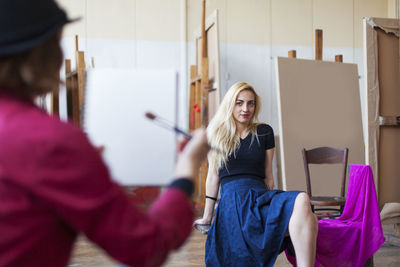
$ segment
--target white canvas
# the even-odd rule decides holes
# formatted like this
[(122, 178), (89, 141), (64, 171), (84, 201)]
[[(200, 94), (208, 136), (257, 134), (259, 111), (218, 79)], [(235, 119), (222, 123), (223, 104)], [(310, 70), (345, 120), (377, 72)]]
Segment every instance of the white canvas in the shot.
[(171, 70), (132, 70), (103, 69), (88, 71), (84, 125), (84, 129), (95, 145), (105, 145), (103, 156), (110, 169), (113, 179), (124, 185), (165, 185), (172, 179), (175, 159), (175, 153), (176, 137), (174, 133), (159, 127), (143, 115), (147, 112), (153, 112), (175, 124), (176, 118), (177, 76), (176, 72)]

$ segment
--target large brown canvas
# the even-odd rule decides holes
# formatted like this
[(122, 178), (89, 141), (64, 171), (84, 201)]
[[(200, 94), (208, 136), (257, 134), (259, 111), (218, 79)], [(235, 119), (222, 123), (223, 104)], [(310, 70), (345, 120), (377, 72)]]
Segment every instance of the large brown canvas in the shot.
[[(361, 110), (358, 79), (357, 65), (334, 62), (328, 62), (277, 57), (276, 62), (278, 93), (278, 99), (280, 127), (280, 162), (282, 169), (282, 188), (288, 190), (305, 190), (305, 175), (301, 151), (302, 148), (310, 149), (321, 146), (328, 146), (341, 149), (349, 148), (349, 163), (364, 164), (364, 146), (362, 130)], [(340, 191), (340, 185), (341, 169), (340, 165), (310, 165), (313, 195), (338, 195)]]

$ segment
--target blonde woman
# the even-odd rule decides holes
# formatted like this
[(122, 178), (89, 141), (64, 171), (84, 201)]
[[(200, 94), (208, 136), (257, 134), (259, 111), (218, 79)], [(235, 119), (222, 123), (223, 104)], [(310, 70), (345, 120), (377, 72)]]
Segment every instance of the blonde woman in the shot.
[(240, 82), (235, 84), (228, 90), (217, 112), (209, 125), (207, 134), (212, 146), (219, 148), (223, 153), (209, 152), (209, 169), (206, 184), (206, 200), (203, 218), (196, 220), (194, 225), (206, 225), (211, 223), (215, 204), (218, 194), (219, 187), (221, 183), (221, 197), (206, 242), (206, 265), (214, 267), (221, 266), (273, 266), (279, 253), (293, 244), (298, 266), (314, 266), (317, 229), (317, 220), (311, 210), (308, 194), (297, 191), (286, 192), (274, 189), (272, 166), (274, 151), (274, 135), (271, 126), (257, 122), (257, 117), (260, 110), (260, 100), (253, 87), (245, 82)]

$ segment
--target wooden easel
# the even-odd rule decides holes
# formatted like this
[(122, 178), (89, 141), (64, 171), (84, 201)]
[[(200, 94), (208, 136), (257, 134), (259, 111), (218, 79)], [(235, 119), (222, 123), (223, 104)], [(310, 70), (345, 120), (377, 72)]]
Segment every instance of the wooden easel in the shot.
[[(323, 60), (323, 30), (321, 29), (316, 29), (315, 32), (315, 60)], [(296, 58), (296, 50), (292, 50), (288, 51), (288, 57), (291, 58)], [(335, 62), (343, 62), (343, 55), (337, 54), (339, 55), (335, 55)]]
[[(200, 75), (198, 75), (198, 70), (196, 65), (192, 65), (190, 68), (190, 86), (189, 121), (189, 129), (192, 130), (196, 129), (202, 126), (206, 127), (208, 124), (208, 88), (209, 82), (208, 75), (209, 69), (208, 69), (207, 46), (207, 41), (205, 27), (205, 13), (206, 1), (203, 0), (202, 5), (201, 42), (201, 64)], [(202, 211), (204, 209), (205, 189), (205, 182), (207, 174), (208, 164), (206, 162), (202, 164), (200, 169), (195, 178), (194, 183), (195, 192), (194, 193), (194, 201)]]
[[(206, 1), (203, 0), (202, 5), (201, 39), (201, 51), (200, 56), (197, 57), (199, 64), (190, 66), (189, 118), (189, 129), (192, 130), (202, 127), (207, 127), (210, 118), (213, 114), (213, 111), (210, 112), (210, 101), (215, 100), (214, 106), (219, 103), (219, 89), (211, 88), (214, 82), (219, 82), (217, 77), (210, 78), (210, 71), (208, 49), (208, 41), (207, 32), (209, 28), (206, 25)], [(193, 199), (199, 209), (199, 213), (204, 209), (205, 191), (205, 186), (208, 168), (208, 163), (206, 162), (202, 164), (202, 165), (194, 181), (195, 190)], [(219, 68), (213, 70), (219, 73)], [(196, 44), (199, 45), (199, 44), (196, 39)], [(213, 94), (211, 98), (210, 97), (211, 92)]]
[(55, 116), (59, 116), (59, 88), (58, 88), (54, 90), (50, 95), (51, 102), (50, 113)]
[(71, 70), (71, 60), (66, 58), (65, 63), (65, 75), (66, 79), (67, 101), (67, 109), (68, 119), (72, 121), (77, 125), (81, 127), (83, 122), (83, 107), (84, 101), (85, 79), (85, 69), (84, 52), (79, 50), (78, 41), (78, 37), (76, 34), (75, 39), (75, 56), (76, 66), (75, 70)]

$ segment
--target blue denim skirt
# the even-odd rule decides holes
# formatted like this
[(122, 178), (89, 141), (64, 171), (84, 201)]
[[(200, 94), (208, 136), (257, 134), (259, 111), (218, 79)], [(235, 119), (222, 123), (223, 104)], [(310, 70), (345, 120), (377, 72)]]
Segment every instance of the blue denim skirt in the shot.
[(207, 266), (212, 267), (224, 266), (235, 267), (273, 266), (277, 257), (291, 240), (285, 237), (292, 212), (295, 200), (300, 191), (292, 191), (268, 190), (261, 179), (249, 178), (238, 178), (230, 181), (222, 185), (221, 190), (221, 198), (217, 208), (213, 222), (207, 236), (205, 261)]

